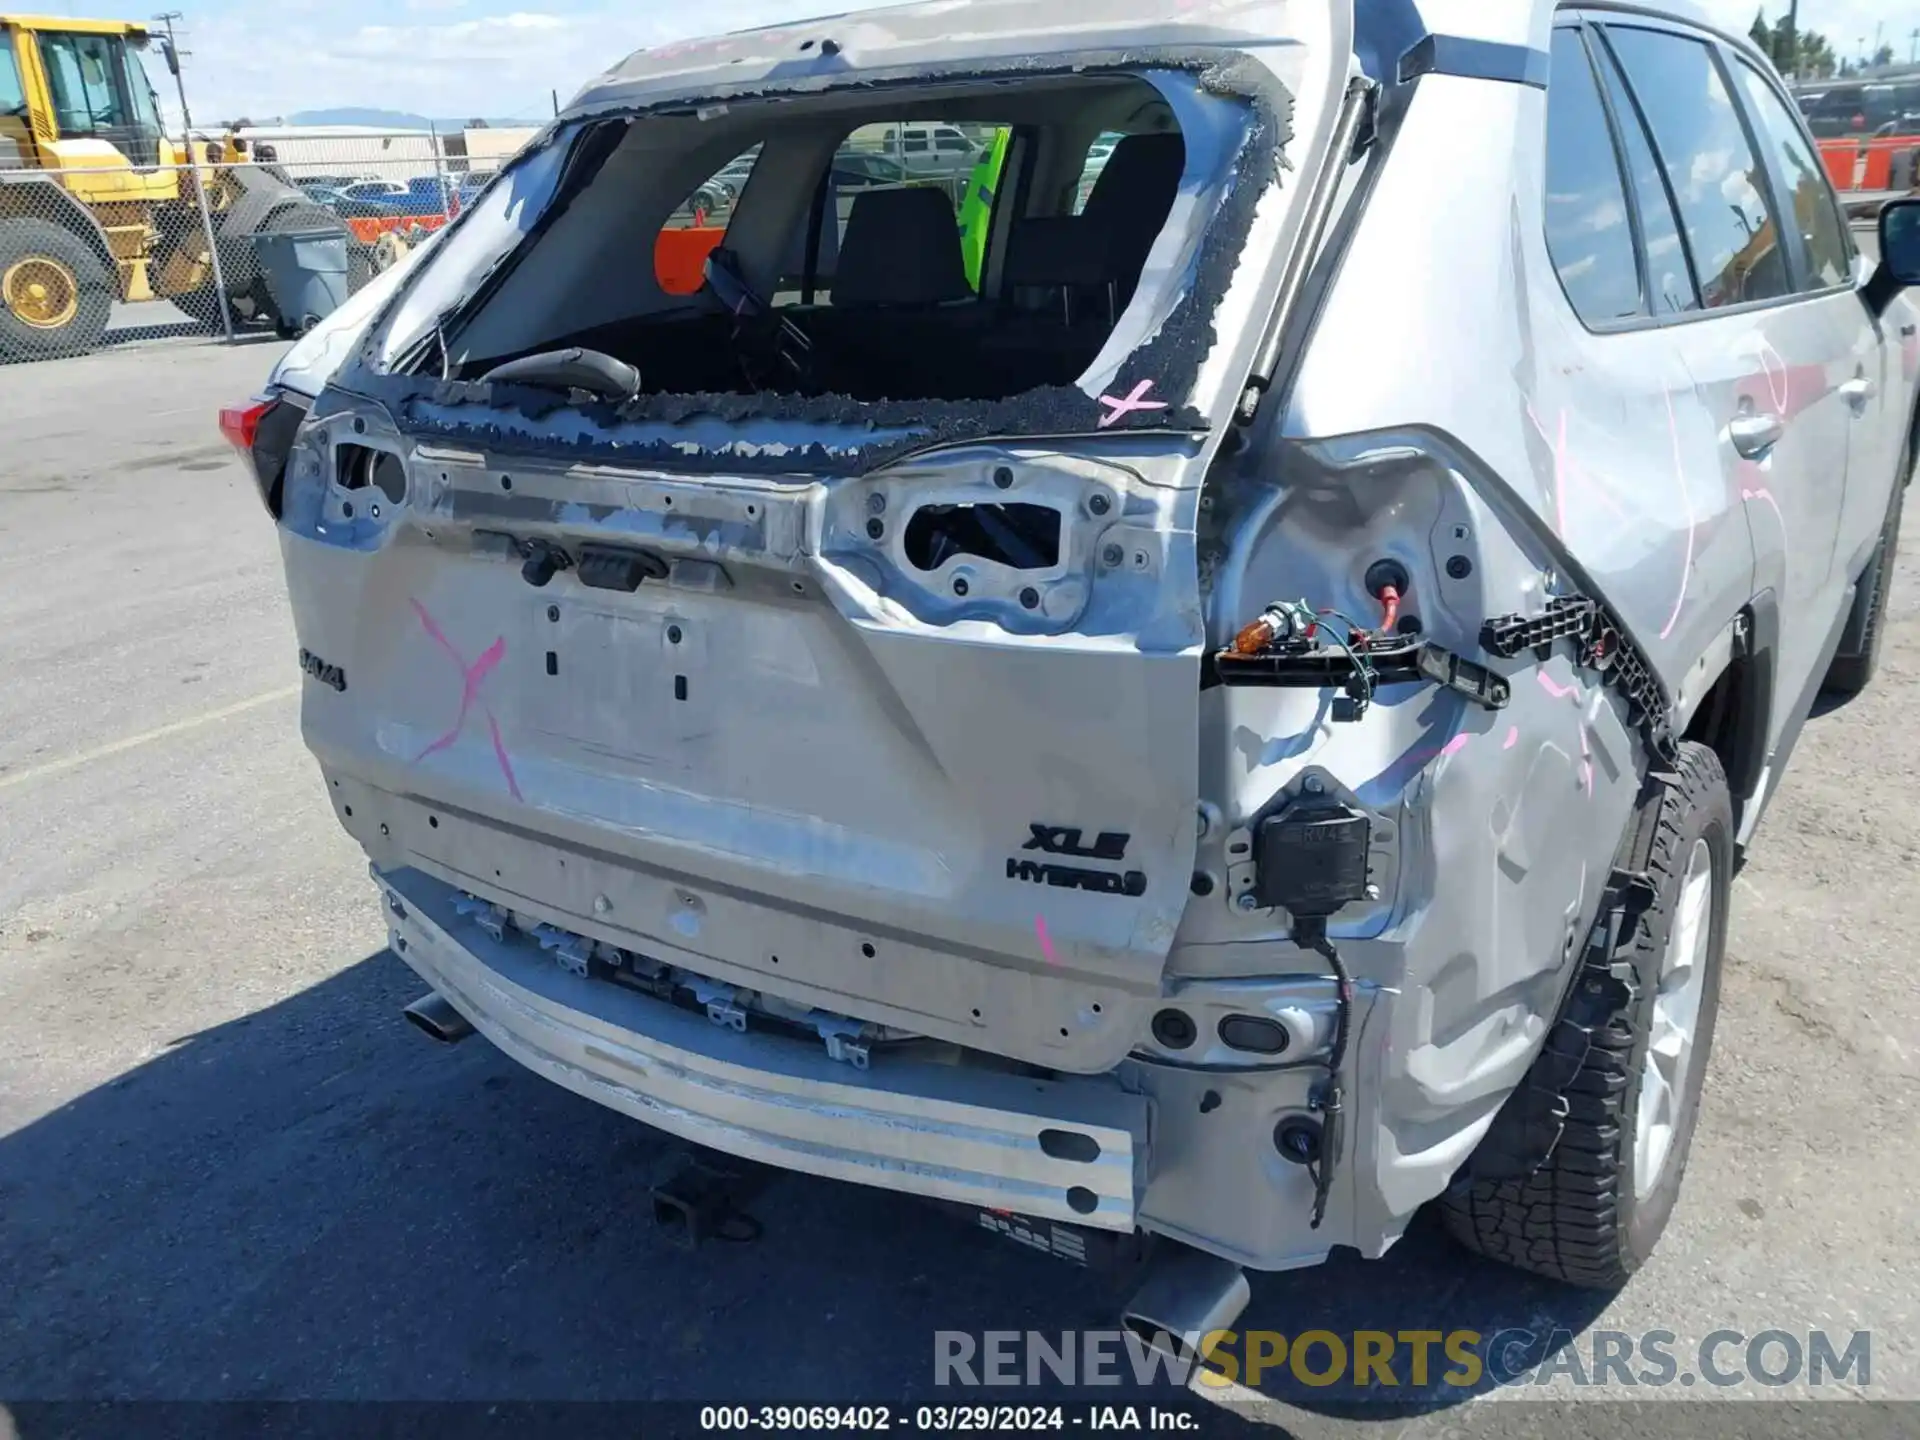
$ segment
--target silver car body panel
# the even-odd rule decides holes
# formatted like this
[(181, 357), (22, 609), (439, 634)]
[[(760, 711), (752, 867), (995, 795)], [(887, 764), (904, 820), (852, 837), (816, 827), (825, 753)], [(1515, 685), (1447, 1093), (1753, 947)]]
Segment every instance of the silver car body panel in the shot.
[[(1428, 638), (1475, 657), (1483, 622), (1579, 589), (1610, 606), (1684, 722), (1750, 635), (1771, 648), (1766, 731), (1742, 836), (1790, 747), (1885, 511), (1915, 400), (1915, 356), (1886, 338), (1915, 315), (1902, 299), (1876, 331), (1854, 291), (1613, 335), (1583, 329), (1557, 280), (1542, 225), (1546, 93), (1535, 84), (1439, 72), (1393, 89), (1382, 113), (1389, 144), (1346, 171), (1334, 230), (1275, 393), (1233, 454), (1222, 451), (1349, 78), (1409, 13), (1434, 32), (1536, 58), (1550, 44), (1553, 6), (1380, 6), (1362, 35), (1347, 3), (1120, 4), (1063, 26), (998, 0), (845, 16), (642, 53), (585, 87), (561, 122), (715, 94), (813, 90), (843, 76), (1078, 52), (1218, 48), (1266, 65), (1292, 96), (1294, 133), (1216, 307), (1190, 398), (1204, 429), (966, 440), (855, 467), (787, 474), (580, 461), (521, 428), (503, 449), (398, 422), (348, 367), (305, 426), (281, 535), (300, 646), (344, 670), (346, 689), (308, 685), (301, 720), (339, 815), (396, 901), (395, 948), (496, 1043), (557, 1082), (685, 1137), (810, 1171), (1112, 1228), (1139, 1225), (1262, 1269), (1314, 1263), (1338, 1243), (1378, 1256), (1460, 1169), (1541, 1048), (1651, 761), (1626, 701), (1563, 656), (1497, 662), (1513, 696), (1497, 714), (1433, 687), (1385, 687), (1362, 723), (1336, 723), (1325, 692), (1202, 686), (1202, 658), (1277, 596), (1371, 616), (1367, 565), (1398, 560)], [(1357, 987), (1347, 1083), (1351, 1121), (1324, 1226), (1311, 1230), (1308, 1172), (1275, 1153), (1275, 1126), (1310, 1110), (1332, 1028), (1333, 987), (1251, 891), (1250, 826), (1309, 785), (1369, 815), (1375, 895), (1330, 927)], [(542, 962), (524, 938), (495, 941), (456, 916), (461, 893), (541, 927), (833, 1014), (1039, 1069), (1036, 1099), (1010, 1099), (1006, 1074), (875, 1059), (857, 1083), (785, 1036), (734, 1033)], [(1039, 577), (962, 559), (926, 577), (866, 524), (910, 505), (1006, 500), (1063, 509), (1060, 563)], [(526, 586), (488, 536), (646, 545), (669, 571), (632, 594)], [(1806, 401), (1764, 466), (1734, 457), (1725, 430), (1743, 396), (1778, 383), (1777, 356), (1805, 368)], [(351, 441), (400, 454), (411, 484), (382, 514), (318, 479), (333, 446)], [(773, 410), (741, 421), (685, 420), (683, 446), (819, 444), (824, 434)], [(1224, 1049), (1217, 1026), (1228, 1015), (1267, 1016), (1294, 1037), (1281, 1061)], [(1098, 1183), (1035, 1149), (1066, 1116), (1100, 1136)], [(1059, 883), (1047, 867), (1102, 848), (1129, 894)], [(1167, 1049), (1150, 1022), (1169, 1007), (1195, 1020), (1196, 1043)], [(1874, 402), (1842, 411), (1837, 389), (1858, 370), (1878, 377)], [(1068, 1198), (1078, 1184), (1100, 1197), (1092, 1217)]]

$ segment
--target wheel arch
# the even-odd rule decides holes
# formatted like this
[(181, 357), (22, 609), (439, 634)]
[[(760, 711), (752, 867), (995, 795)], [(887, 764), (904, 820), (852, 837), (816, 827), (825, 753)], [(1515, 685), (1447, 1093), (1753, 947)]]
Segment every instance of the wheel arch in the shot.
[(1746, 834), (1747, 808), (1763, 802), (1760, 790), (1767, 763), (1768, 741), (1776, 700), (1776, 663), (1780, 626), (1777, 596), (1769, 589), (1756, 595), (1732, 618), (1687, 677), (1680, 690), (1676, 730), (1683, 739), (1698, 741), (1716, 753), (1726, 774), (1733, 803), (1736, 834)]
[(85, 242), (111, 276), (118, 271), (106, 235), (92, 212), (65, 189), (49, 178), (30, 174), (27, 178), (0, 180), (0, 222), (15, 219), (42, 219), (66, 229)]

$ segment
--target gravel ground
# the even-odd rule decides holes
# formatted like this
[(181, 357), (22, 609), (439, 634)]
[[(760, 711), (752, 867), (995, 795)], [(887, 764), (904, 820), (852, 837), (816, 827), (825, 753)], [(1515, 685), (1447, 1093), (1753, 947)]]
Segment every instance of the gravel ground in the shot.
[[(213, 425), (217, 405), (255, 389), (277, 348), (175, 342), (0, 373), (0, 1151), (0, 1398), (28, 1399), (933, 1399), (933, 1331), (1108, 1327), (1125, 1282), (1055, 1267), (911, 1202), (861, 1188), (783, 1176), (752, 1205), (766, 1229), (758, 1243), (679, 1252), (651, 1227), (645, 1189), (667, 1148), (654, 1133), (523, 1073), (483, 1042), (435, 1049), (399, 1018), (421, 987), (389, 953), (362, 859), (336, 827), (297, 732), (295, 652), (272, 527)], [(1870, 1396), (1920, 1398), (1920, 1357), (1913, 1342), (1920, 985), (1899, 917), (1919, 913), (1920, 625), (1909, 549), (1879, 685), (1854, 706), (1813, 721), (1741, 879), (1701, 1135), (1675, 1224), (1653, 1263), (1618, 1296), (1582, 1294), (1470, 1264), (1424, 1223), (1388, 1259), (1256, 1280), (1247, 1329), (1563, 1331), (1675, 1331), (1680, 1354), (1711, 1330), (1872, 1331)], [(1402, 1411), (1296, 1389), (1257, 1411), (1294, 1434), (1749, 1433), (1783, 1407), (1691, 1408), (1576, 1406), (1570, 1416), (1502, 1402), (1524, 1384), (1472, 1402), (1436, 1387)], [(1819, 1405), (1794, 1430), (1857, 1435), (1920, 1413)]]

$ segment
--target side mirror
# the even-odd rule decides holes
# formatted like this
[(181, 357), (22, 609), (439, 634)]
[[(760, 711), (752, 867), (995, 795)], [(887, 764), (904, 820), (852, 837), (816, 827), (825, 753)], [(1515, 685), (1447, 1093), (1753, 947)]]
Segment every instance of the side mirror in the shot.
[(1920, 286), (1920, 199), (1908, 198), (1889, 202), (1883, 207), (1879, 219), (1879, 243), (1882, 266), (1891, 271), (1894, 278), (1902, 287)]
[(159, 43), (163, 59), (170, 74), (176, 77), (180, 75), (179, 60), (174, 47), (169, 40), (162, 38)]
[(1889, 201), (1881, 210), (1878, 225), (1880, 263), (1866, 287), (1865, 298), (1875, 316), (1883, 314), (1898, 293), (1910, 287), (1920, 286), (1920, 197)]

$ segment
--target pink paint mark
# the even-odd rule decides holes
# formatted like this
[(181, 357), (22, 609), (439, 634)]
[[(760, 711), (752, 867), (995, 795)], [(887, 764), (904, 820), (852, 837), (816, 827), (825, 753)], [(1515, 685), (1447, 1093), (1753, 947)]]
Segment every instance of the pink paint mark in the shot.
[(1748, 503), (1757, 500), (1763, 501), (1771, 507), (1782, 530), (1784, 537), (1786, 530), (1784, 517), (1776, 500), (1765, 487), (1752, 490), (1741, 490), (1742, 500)]
[(1130, 395), (1123, 399), (1102, 395), (1099, 399), (1100, 404), (1110, 411), (1099, 420), (1097, 428), (1107, 428), (1121, 419), (1124, 415), (1137, 411), (1163, 410), (1168, 408), (1166, 402), (1150, 401), (1143, 398), (1155, 383), (1149, 379), (1140, 381)]
[(1058, 966), (1061, 962), (1049, 933), (1044, 917), (1036, 916), (1035, 923), (1035, 930), (1042, 953), (1048, 964)]
[(1543, 671), (1534, 671), (1537, 681), (1548, 694), (1557, 699), (1572, 697), (1576, 697), (1580, 694), (1578, 684), (1560, 685)]
[[(447, 732), (430, 743), (415, 758), (415, 765), (432, 754), (450, 747), (459, 736), (475, 703), (480, 686), (505, 657), (505, 637), (499, 637), (470, 666), (420, 602), (414, 598), (411, 603), (425, 630), (462, 671), (462, 689), (459, 707), (454, 723)], [(509, 760), (496, 719), (483, 703), (481, 708), (487, 719), (495, 755), (513, 797), (517, 800), (523, 798)]]
[(1784, 361), (1769, 339), (1763, 336), (1761, 340), (1760, 359), (1762, 367), (1776, 411), (1785, 416), (1788, 412), (1788, 406), (1791, 396), (1789, 371)]
[(1567, 413), (1563, 407), (1560, 416), (1558, 442), (1550, 435), (1529, 402), (1525, 407), (1528, 418), (1542, 438), (1554, 451), (1554, 498), (1556, 517), (1556, 532), (1564, 539), (1567, 531), (1566, 508), (1566, 482), (1568, 467)]
[(1439, 752), (1441, 757), (1447, 757), (1457, 753), (1466, 747), (1473, 737), (1467, 733), (1462, 733), (1453, 737)]
[(1688, 590), (1694, 558), (1695, 539), (1697, 523), (1686, 479), (1677, 420), (1670, 393), (1664, 396), (1669, 416), (1670, 432), (1673, 446), (1676, 471), (1688, 517), (1686, 551), (1680, 587), (1672, 612), (1660, 635), (1663, 640), (1669, 638), (1677, 624)]
[(523, 798), (510, 762), (496, 718), (489, 710), (486, 715), (493, 749), (499, 766), (506, 780), (511, 794), (517, 801)]
[(1568, 412), (1563, 408), (1560, 414), (1558, 436), (1551, 435), (1529, 403), (1525, 412), (1542, 440), (1552, 448), (1554, 456), (1554, 498), (1557, 532), (1564, 538), (1568, 530), (1567, 503), (1569, 491), (1576, 488), (1586, 497), (1598, 503), (1617, 518), (1626, 518), (1626, 511), (1610, 491), (1606, 481), (1590, 473), (1573, 458), (1568, 432)]
[(1517, 744), (1520, 732), (1517, 726), (1512, 726), (1509, 730), (1503, 745), (1503, 750), (1509, 750)]

